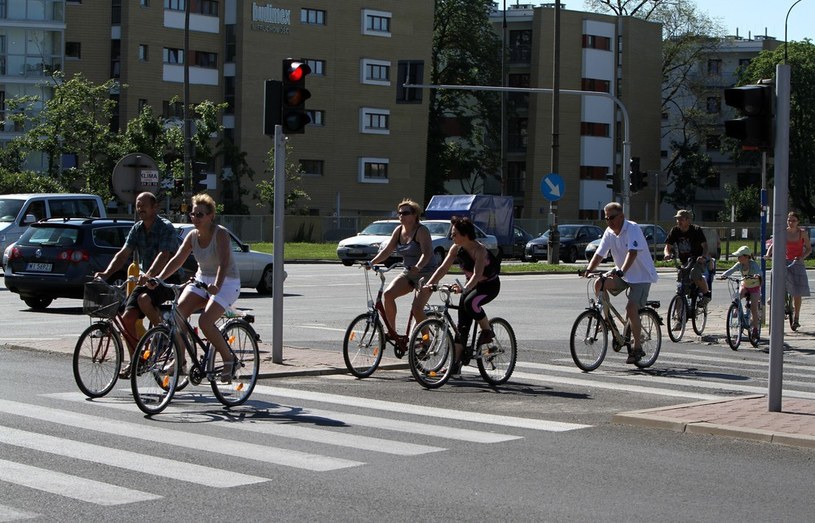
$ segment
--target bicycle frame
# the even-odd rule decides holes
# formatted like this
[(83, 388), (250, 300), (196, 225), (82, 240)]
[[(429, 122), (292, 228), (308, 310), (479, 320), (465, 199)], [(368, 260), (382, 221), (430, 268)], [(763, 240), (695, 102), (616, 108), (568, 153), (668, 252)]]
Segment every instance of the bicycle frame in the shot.
[[(626, 342), (625, 336), (621, 333), (616, 321), (620, 323), (624, 329), (628, 322), (627, 313), (625, 318), (611, 303), (611, 293), (604, 287), (607, 277), (601, 273), (596, 273), (590, 276), (588, 285), (589, 301), (589, 309), (593, 308), (599, 310), (604, 321), (612, 333), (615, 347), (622, 347)], [(590, 296), (593, 294), (593, 285), (591, 281), (594, 278), (599, 278), (601, 282), (600, 290), (601, 294), (596, 300)], [(627, 296), (628, 290), (625, 291)]]
[[(402, 264), (395, 264), (389, 267), (379, 266), (372, 266), (371, 269), (376, 273), (380, 280), (380, 285), (374, 301), (371, 288), (370, 279), (367, 269), (365, 272), (366, 290), (368, 298), (368, 308), (370, 313), (375, 314), (380, 318), (387, 334), (385, 341), (393, 346), (395, 351), (399, 351), (403, 355), (406, 350), (408, 338), (412, 330), (415, 320), (412, 307), (410, 309), (406, 323), (404, 334), (399, 334), (395, 326), (390, 324), (385, 313), (383, 298), (386, 280), (384, 274), (396, 268), (402, 267)], [(428, 312), (433, 309), (429, 307), (425, 308)], [(414, 298), (418, 291), (417, 289), (414, 294)]]

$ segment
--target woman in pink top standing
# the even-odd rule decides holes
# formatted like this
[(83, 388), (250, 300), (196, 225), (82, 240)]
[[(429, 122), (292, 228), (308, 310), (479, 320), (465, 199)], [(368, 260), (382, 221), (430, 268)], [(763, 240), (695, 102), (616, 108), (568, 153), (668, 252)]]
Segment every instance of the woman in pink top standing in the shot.
[[(808, 233), (805, 229), (799, 226), (800, 218), (795, 211), (788, 212), (786, 234), (786, 261), (788, 266), (786, 273), (786, 289), (793, 299), (793, 331), (799, 327), (799, 316), (803, 296), (811, 296), (804, 261), (809, 255), (812, 250)], [(771, 256), (774, 244), (771, 244), (767, 252), (767, 259)]]

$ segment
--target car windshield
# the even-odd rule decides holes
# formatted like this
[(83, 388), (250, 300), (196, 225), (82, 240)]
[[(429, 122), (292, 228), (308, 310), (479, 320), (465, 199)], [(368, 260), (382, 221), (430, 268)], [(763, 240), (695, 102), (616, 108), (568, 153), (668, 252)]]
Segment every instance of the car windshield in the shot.
[(392, 234), (394, 230), (399, 224), (396, 222), (374, 222), (363, 229), (359, 234), (361, 235), (388, 236)]
[(428, 229), (431, 236), (440, 236), (444, 237), (448, 236), (450, 227), (450, 222), (432, 222), (430, 223), (423, 223)]
[[(575, 236), (580, 227), (578, 226), (558, 226), (558, 230), (560, 234), (561, 239), (567, 238), (571, 238)], [(549, 230), (543, 233), (541, 237), (548, 239), (549, 235)]]
[(24, 200), (12, 199), (0, 199), (0, 222), (12, 222), (20, 211), (24, 203)]
[(19, 245), (38, 246), (70, 246), (75, 244), (78, 238), (79, 230), (75, 228), (59, 227), (29, 227), (17, 242)]

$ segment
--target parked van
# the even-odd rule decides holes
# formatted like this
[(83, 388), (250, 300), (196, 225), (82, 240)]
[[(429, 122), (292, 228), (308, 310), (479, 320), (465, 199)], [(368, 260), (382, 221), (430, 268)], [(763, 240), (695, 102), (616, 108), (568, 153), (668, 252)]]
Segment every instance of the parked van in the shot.
[(67, 217), (82, 217), (107, 218), (106, 210), (101, 198), (96, 195), (77, 193), (38, 193), (34, 194), (12, 194), (0, 195), (0, 253), (5, 252), (6, 247), (17, 240), (30, 224), (43, 219)]

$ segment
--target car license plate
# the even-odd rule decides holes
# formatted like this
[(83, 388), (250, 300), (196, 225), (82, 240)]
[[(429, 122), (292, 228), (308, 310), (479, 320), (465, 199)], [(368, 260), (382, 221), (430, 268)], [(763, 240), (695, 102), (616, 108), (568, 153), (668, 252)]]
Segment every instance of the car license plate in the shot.
[(348, 251), (348, 255), (351, 256), (358, 256), (363, 254), (361, 250), (357, 249), (349, 249)]
[(26, 267), (26, 271), (35, 272), (51, 272), (52, 268), (52, 263), (27, 263)]

